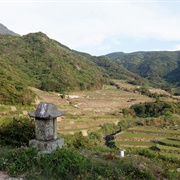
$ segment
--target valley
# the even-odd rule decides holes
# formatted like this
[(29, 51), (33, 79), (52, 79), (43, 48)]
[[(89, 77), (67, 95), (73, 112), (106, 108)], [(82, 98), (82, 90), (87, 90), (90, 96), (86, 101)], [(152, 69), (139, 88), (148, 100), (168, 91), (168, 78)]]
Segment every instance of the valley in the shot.
[[(30, 179), (69, 179), (108, 179), (152, 179), (178, 179), (180, 171), (180, 125), (179, 60), (180, 55), (179, 51), (171, 52), (160, 51), (156, 52), (113, 53), (102, 56), (94, 56), (73, 50), (55, 40), (51, 39), (45, 34), (41, 32), (20, 36), (10, 31), (0, 24), (3, 31), (0, 35), (0, 130), (0, 171), (12, 176)], [(29, 147), (29, 140), (35, 138), (35, 128), (34, 119), (29, 118), (28, 113), (34, 111), (40, 102), (50, 102), (55, 104), (61, 111), (65, 111), (65, 115), (57, 118), (57, 135), (65, 139), (64, 148), (55, 150), (50, 156), (38, 155), (37, 150)], [(120, 156), (121, 150), (125, 151), (125, 158)]]

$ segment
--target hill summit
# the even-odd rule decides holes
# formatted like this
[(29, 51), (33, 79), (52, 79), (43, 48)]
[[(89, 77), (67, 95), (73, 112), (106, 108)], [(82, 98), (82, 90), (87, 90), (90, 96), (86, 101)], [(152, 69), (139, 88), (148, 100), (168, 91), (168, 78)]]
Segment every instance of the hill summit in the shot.
[(0, 35), (0, 42), (1, 40), (0, 49), (0, 53), (4, 55), (0, 59), (3, 64), (0, 64), (1, 70), (5, 72), (10, 76), (14, 77), (15, 79), (26, 83), (27, 85), (32, 86), (39, 88), (43, 90), (52, 91), (56, 91), (60, 92), (69, 90), (88, 89), (101, 88), (103, 79), (102, 74), (96, 64), (87, 59), (86, 57), (80, 54), (75, 52), (51, 39), (42, 32), (32, 33), (22, 36), (16, 36)]

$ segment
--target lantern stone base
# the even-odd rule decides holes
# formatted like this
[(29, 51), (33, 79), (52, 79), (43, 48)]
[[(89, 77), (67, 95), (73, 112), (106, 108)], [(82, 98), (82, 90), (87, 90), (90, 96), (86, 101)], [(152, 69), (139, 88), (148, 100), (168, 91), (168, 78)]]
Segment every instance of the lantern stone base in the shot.
[(64, 144), (64, 139), (62, 138), (57, 138), (59, 139), (53, 140), (45, 141), (33, 139), (29, 141), (29, 146), (32, 147), (33, 147), (37, 148), (39, 152), (45, 154), (49, 154), (53, 152), (51, 151), (54, 151), (57, 147), (62, 148), (62, 147)]

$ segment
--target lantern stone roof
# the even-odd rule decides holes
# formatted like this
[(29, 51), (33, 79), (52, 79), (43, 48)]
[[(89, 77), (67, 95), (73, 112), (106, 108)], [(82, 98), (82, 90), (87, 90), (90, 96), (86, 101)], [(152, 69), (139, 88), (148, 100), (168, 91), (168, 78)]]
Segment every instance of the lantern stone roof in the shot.
[(30, 117), (36, 118), (37, 119), (48, 120), (56, 118), (65, 114), (65, 112), (64, 111), (60, 111), (53, 103), (45, 102), (41, 102), (38, 106), (36, 110), (35, 111), (35, 112), (28, 113)]

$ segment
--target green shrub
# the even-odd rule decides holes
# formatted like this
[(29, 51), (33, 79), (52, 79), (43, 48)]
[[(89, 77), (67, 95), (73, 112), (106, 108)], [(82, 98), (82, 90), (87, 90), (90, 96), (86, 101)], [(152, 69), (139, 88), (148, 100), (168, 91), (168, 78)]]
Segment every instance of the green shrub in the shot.
[(141, 94), (149, 96), (151, 93), (147, 87), (139, 87), (141, 88), (137, 88), (136, 91), (139, 91)]
[(76, 134), (72, 135), (65, 136), (66, 146), (70, 148), (80, 149), (83, 148), (91, 147), (93, 143), (93, 141), (88, 138), (89, 137), (83, 136), (82, 132), (77, 132), (79, 133), (74, 133)]
[(119, 126), (121, 130), (124, 130), (129, 128), (135, 125), (134, 122), (135, 124), (134, 120), (130, 119), (123, 119), (118, 122), (118, 126)]
[(161, 115), (169, 116), (173, 114), (180, 114), (180, 103), (166, 102), (161, 101), (158, 101), (154, 102), (148, 102), (141, 104), (137, 104), (132, 106), (131, 109), (135, 111), (136, 115), (139, 117), (154, 117), (163, 116)]
[(29, 119), (30, 118), (13, 118), (13, 121), (8, 124), (2, 124), (0, 127), (0, 138), (3, 143), (10, 145), (16, 146), (27, 145), (29, 141), (30, 140), (35, 138), (35, 128), (34, 121)]
[(140, 151), (139, 154), (140, 155), (142, 155), (149, 158), (155, 158), (157, 156), (155, 152), (151, 150), (147, 149), (144, 149)]
[[(160, 179), (174, 177), (178, 178), (178, 172), (174, 172), (175, 169), (177, 169), (176, 164), (178, 165), (178, 161), (172, 161), (172, 159), (164, 158), (158, 155), (163, 161), (158, 160), (155, 152), (148, 150), (143, 150), (138, 153), (146, 157), (136, 156), (125, 158), (118, 158), (113, 154), (111, 154), (113, 158), (104, 159), (100, 159), (94, 156), (92, 160), (87, 156), (82, 155), (82, 154), (75, 150), (71, 150), (67, 148), (57, 149), (52, 153), (48, 155), (42, 154), (37, 153), (36, 149), (32, 148), (26, 148), (22, 147), (20, 148), (8, 151), (4, 151), (4, 153), (0, 153), (0, 171), (6, 171), (12, 176), (17, 176), (23, 174), (25, 179), (85, 179), (110, 179), (114, 180), (119, 179)], [(170, 168), (174, 173), (174, 175), (170, 172), (165, 170)], [(162, 163), (165, 159), (167, 165), (164, 166)], [(103, 157), (107, 157), (107, 153), (106, 155)], [(171, 163), (176, 163), (174, 165)]]
[(38, 156), (37, 158), (37, 153), (36, 149), (27, 148), (23, 147), (22, 147), (18, 149), (9, 150), (11, 151), (5, 152), (0, 154), (0, 170), (7, 171), (10, 175), (15, 176), (17, 175), (25, 172), (32, 168), (36, 163)]
[(119, 126), (118, 126), (113, 123), (106, 123), (102, 125), (100, 131), (104, 132), (102, 133), (106, 135), (107, 135), (115, 133), (118, 129), (119, 131)]
[(50, 156), (45, 155), (40, 156), (40, 160), (36, 168), (36, 172), (38, 170), (40, 173), (41, 171), (41, 176), (47, 179), (73, 179), (79, 175), (80, 177), (84, 175), (89, 171), (91, 170), (91, 165), (92, 167), (91, 161), (87, 158), (79, 153), (75, 151), (74, 151), (64, 148), (60, 149), (55, 150), (52, 154), (48, 155)]
[(90, 132), (88, 136), (90, 140), (97, 141), (97, 142), (101, 142), (102, 140), (102, 134), (99, 132)]
[(135, 115), (135, 111), (132, 109), (128, 108), (124, 108), (123, 107), (122, 112), (125, 118), (126, 117), (134, 117)]
[(24, 84), (15, 80), (11, 80), (4, 78), (3, 79), (0, 75), (1, 82), (0, 83), (0, 99), (1, 103), (6, 104), (16, 104), (27, 105), (31, 105), (35, 98), (35, 94)]

